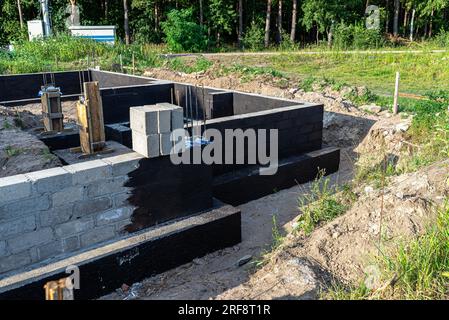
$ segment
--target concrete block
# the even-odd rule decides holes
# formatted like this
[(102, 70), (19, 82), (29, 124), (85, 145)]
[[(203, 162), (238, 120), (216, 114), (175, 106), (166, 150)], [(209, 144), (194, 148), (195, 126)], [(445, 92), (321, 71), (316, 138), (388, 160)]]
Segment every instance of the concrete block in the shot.
[(136, 131), (132, 131), (133, 150), (138, 153), (148, 158), (158, 157), (160, 153), (159, 138), (160, 140), (159, 134), (145, 135)]
[(73, 174), (73, 185), (86, 185), (92, 182), (108, 178), (112, 176), (112, 167), (107, 163), (101, 160), (93, 160), (70, 165), (63, 168)]
[(111, 239), (115, 237), (115, 230), (114, 226), (104, 226), (106, 227), (97, 228), (90, 231), (84, 234), (82, 234), (80, 238), (81, 242), (81, 247), (86, 247), (99, 242), (105, 241)]
[(131, 195), (131, 193), (127, 191), (128, 192), (124, 192), (116, 194), (112, 196), (113, 200), (113, 204), (115, 208), (119, 208), (124, 206), (129, 205), (128, 199)]
[(171, 131), (171, 110), (169, 109), (162, 109), (158, 110), (158, 126), (159, 130), (158, 133), (167, 133)]
[(130, 107), (130, 127), (133, 131), (137, 131), (144, 134), (155, 134), (159, 132), (158, 117), (157, 110), (155, 106), (144, 106), (140, 107)]
[(43, 228), (33, 232), (21, 234), (21, 235), (7, 240), (8, 246), (10, 250), (13, 254), (38, 245), (47, 243), (53, 240), (53, 232), (51, 228)]
[(111, 224), (121, 220), (127, 219), (131, 216), (133, 212), (133, 208), (129, 206), (128, 207), (124, 207), (111, 210), (97, 214), (96, 219), (96, 225), (99, 226), (105, 225), (107, 224)]
[(84, 186), (74, 186), (72, 187), (66, 188), (58, 192), (53, 193), (51, 196), (52, 201), (52, 205), (53, 207), (57, 207), (65, 205), (79, 201), (83, 199), (84, 195), (84, 190), (87, 188)]
[(7, 177), (0, 178), (0, 203), (4, 203), (16, 200), (30, 196), (31, 192), (31, 183), (25, 175), (21, 174)]
[(6, 246), (6, 242), (4, 241), (0, 241), (0, 257), (6, 256), (7, 254)]
[(58, 241), (54, 241), (47, 244), (42, 245), (37, 248), (40, 260), (51, 258), (63, 252), (63, 248), (62, 241), (60, 240)]
[(17, 234), (31, 231), (35, 230), (36, 226), (35, 215), (31, 215), (25, 217), (3, 223), (0, 224), (0, 239), (5, 239), (9, 237)]
[(80, 240), (78, 236), (74, 236), (64, 239), (63, 240), (63, 248), (64, 252), (67, 252), (74, 251), (80, 248)]
[(108, 197), (100, 197), (102, 198), (98, 198), (86, 200), (79, 202), (74, 205), (74, 210), (73, 208), (74, 215), (77, 215), (84, 216), (89, 214), (107, 210), (111, 208), (112, 206), (112, 202), (110, 198)]
[(0, 207), (0, 220), (6, 219), (12, 219), (30, 212), (36, 212), (42, 210), (46, 210), (50, 208), (51, 202), (48, 195), (43, 195), (45, 196), (40, 196), (32, 198), (29, 198), (14, 202), (8, 204)]
[(139, 165), (139, 161), (144, 158), (141, 154), (134, 152), (130, 152), (128, 153), (112, 157), (101, 159), (112, 166), (112, 172), (113, 176), (119, 176), (126, 175), (131, 172), (137, 169)]
[(87, 187), (87, 197), (92, 198), (113, 193), (117, 193), (122, 191), (124, 185), (129, 178), (126, 176), (120, 176), (122, 177), (111, 178), (107, 180), (99, 181), (95, 182), (91, 184)]
[(70, 220), (70, 219), (78, 217), (74, 215), (73, 208), (74, 208), (74, 204), (61, 205), (63, 206), (54, 207), (48, 210), (42, 211), (39, 213), (40, 225), (44, 227), (47, 226), (52, 226), (63, 223)]
[(27, 173), (26, 175), (32, 182), (33, 186), (37, 192), (42, 193), (52, 192), (60, 190), (65, 188), (71, 186), (72, 182), (72, 174), (60, 167), (56, 167), (58, 168), (54, 168)]
[(177, 129), (181, 129), (184, 128), (184, 121), (183, 108), (179, 107), (178, 107), (174, 109), (173, 108), (171, 115), (171, 131), (173, 131)]
[(16, 254), (5, 257), (0, 258), (0, 273), (6, 272), (15, 269), (19, 268), (28, 264), (31, 263), (31, 258), (27, 250), (18, 254)]
[(160, 136), (160, 154), (163, 155), (169, 155), (171, 152), (173, 144), (171, 138), (171, 133), (161, 133)]
[(54, 228), (55, 230), (56, 235), (61, 238), (64, 237), (81, 233), (94, 228), (94, 221), (92, 217), (86, 217), (88, 218), (76, 219), (78, 220), (71, 221), (58, 225)]

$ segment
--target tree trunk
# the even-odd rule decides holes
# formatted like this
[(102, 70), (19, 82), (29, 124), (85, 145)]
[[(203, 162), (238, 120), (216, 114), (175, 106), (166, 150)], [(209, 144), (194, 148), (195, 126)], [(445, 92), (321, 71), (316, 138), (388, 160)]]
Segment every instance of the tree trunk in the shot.
[(241, 49), (242, 45), (243, 31), (243, 0), (239, 0), (238, 3), (239, 25), (238, 23), (238, 45)]
[(296, 32), (297, 14), (297, 0), (293, 0), (292, 11), (292, 19), (291, 28), (290, 39), (293, 43), (295, 40), (296, 36)]
[(267, 0), (266, 20), (265, 25), (265, 30), (264, 43), (266, 49), (269, 45), (270, 30), (270, 26), (271, 12), (272, 0)]
[(20, 26), (22, 29), (24, 26), (23, 16), (22, 13), (22, 9), (20, 0), (17, 0), (18, 12), (19, 16)]
[(413, 42), (414, 38), (414, 27), (415, 13), (415, 9), (413, 9), (412, 12), (410, 26), (410, 41)]
[(159, 11), (158, 2), (156, 1), (154, 1), (154, 31), (157, 33), (159, 29)]
[(203, 26), (203, 0), (199, 0), (199, 4), (200, 16), (200, 26)]
[(283, 32), (282, 25), (282, 0), (278, 0), (278, 9), (277, 26), (277, 33), (278, 43), (280, 44), (282, 41), (282, 30)]
[(434, 9), (432, 9), (431, 14), (429, 26), (429, 33), (428, 35), (430, 39), (432, 37), (433, 25)]
[(399, 18), (400, 4), (400, 0), (394, 0), (394, 10), (393, 29), (393, 33), (394, 37), (398, 37), (399, 33)]
[[(406, 10), (405, 9), (404, 15), (404, 17), (403, 24), (404, 29), (405, 31), (408, 23), (408, 12), (410, 11)], [(405, 32), (404, 33), (405, 35)]]
[(128, 9), (128, 5), (127, 0), (123, 0), (124, 12), (124, 25), (125, 37), (125, 41), (126, 45), (129, 45), (130, 43), (130, 33), (129, 28)]
[(389, 0), (386, 0), (386, 9), (385, 7), (386, 15), (385, 31), (388, 35), (389, 31)]
[(105, 0), (104, 5), (104, 16), (107, 21), (108, 16), (108, 12), (109, 8), (108, 0)]

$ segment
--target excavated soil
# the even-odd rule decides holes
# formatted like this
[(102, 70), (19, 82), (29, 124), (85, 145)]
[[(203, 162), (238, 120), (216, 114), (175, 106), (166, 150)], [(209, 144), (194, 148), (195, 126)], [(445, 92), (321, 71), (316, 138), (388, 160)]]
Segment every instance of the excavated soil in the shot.
[(0, 106), (0, 177), (4, 177), (19, 174), (45, 169), (61, 166), (62, 165), (59, 159), (51, 153), (46, 145), (34, 135), (30, 132), (37, 127), (42, 126), (41, 119), (29, 111), (23, 110), (16, 110), (16, 108), (5, 108)]

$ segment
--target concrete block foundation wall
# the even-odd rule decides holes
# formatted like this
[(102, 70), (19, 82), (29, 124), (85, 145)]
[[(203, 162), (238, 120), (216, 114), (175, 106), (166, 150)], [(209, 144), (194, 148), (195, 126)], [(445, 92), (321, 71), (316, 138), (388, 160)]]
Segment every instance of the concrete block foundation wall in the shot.
[(123, 155), (61, 167), (2, 178), (0, 180), (0, 274), (51, 258), (60, 254), (74, 252), (101, 242), (123, 235), (125, 226), (130, 224), (134, 208), (128, 202), (130, 188), (124, 186), (128, 180), (128, 173), (137, 169), (142, 156), (132, 152)]

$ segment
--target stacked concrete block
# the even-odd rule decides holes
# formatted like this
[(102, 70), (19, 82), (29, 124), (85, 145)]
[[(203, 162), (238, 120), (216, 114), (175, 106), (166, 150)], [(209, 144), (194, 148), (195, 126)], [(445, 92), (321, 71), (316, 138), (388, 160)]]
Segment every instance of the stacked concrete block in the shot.
[(130, 223), (135, 207), (127, 201), (130, 195), (130, 189), (126, 185), (129, 173), (137, 169), (140, 161), (144, 157), (134, 152), (103, 159), (84, 162), (67, 166), (0, 178), (0, 278), (5, 273), (60, 255), (72, 254), (78, 250), (99, 245), (103, 242), (122, 236), (124, 227)]
[(166, 103), (160, 103), (160, 104), (137, 107), (130, 108), (130, 127), (132, 131), (132, 140), (133, 150), (147, 158), (151, 158), (170, 154), (173, 144), (171, 134), (174, 130), (183, 128), (183, 110), (181, 107)]

